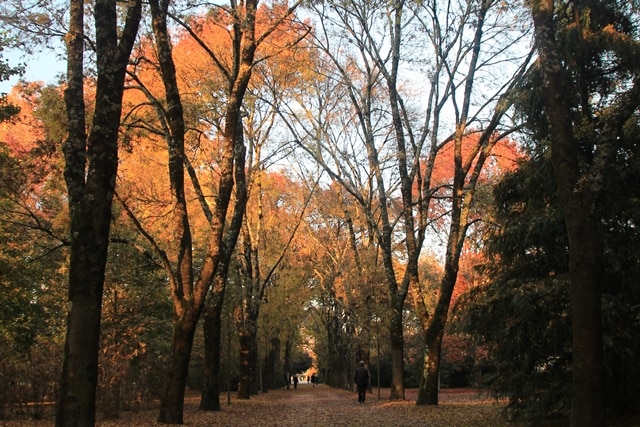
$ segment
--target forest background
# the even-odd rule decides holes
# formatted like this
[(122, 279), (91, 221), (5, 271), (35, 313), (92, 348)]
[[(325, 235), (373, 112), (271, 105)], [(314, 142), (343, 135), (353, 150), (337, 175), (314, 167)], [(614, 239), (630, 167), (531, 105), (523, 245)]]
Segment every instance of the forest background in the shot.
[[(33, 416), (41, 416), (43, 402), (57, 401), (56, 425), (95, 424), (96, 408), (107, 418), (160, 399), (159, 422), (182, 423), (185, 387), (201, 390), (201, 410), (220, 410), (220, 392), (235, 385), (239, 399), (282, 386), (289, 375), (311, 369), (332, 387), (349, 387), (354, 362), (366, 360), (375, 385), (389, 386), (391, 399), (405, 399), (405, 387), (418, 387), (417, 404), (437, 405), (439, 386), (479, 385), (508, 400), (509, 415), (535, 420), (562, 415), (574, 426), (604, 425), (608, 419), (633, 415), (638, 402), (638, 257), (636, 241), (637, 203), (638, 11), (633, 1), (526, 2), (327, 2), (198, 4), (132, 0), (122, 5), (106, 0), (87, 4), (73, 0), (69, 4), (3, 2), (0, 14), (5, 30), (2, 46), (37, 52), (55, 38), (66, 42), (67, 75), (58, 83), (20, 82), (2, 99), (1, 150), (1, 378), (0, 415), (7, 418), (26, 403)], [(21, 73), (20, 65), (2, 61), (0, 79)]]

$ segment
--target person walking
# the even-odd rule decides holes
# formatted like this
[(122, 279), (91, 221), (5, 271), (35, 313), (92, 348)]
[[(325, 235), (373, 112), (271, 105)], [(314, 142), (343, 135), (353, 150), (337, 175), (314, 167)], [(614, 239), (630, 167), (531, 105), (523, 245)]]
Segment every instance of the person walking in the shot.
[(368, 386), (369, 376), (368, 370), (365, 367), (365, 361), (360, 361), (358, 366), (355, 372), (354, 381), (357, 387), (358, 397), (358, 404), (365, 404), (366, 391)]

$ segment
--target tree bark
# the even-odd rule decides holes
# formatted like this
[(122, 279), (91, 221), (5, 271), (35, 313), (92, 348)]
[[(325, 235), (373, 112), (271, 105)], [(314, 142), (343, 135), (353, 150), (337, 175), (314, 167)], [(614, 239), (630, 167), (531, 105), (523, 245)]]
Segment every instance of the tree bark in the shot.
[(186, 378), (187, 378), (194, 334), (198, 319), (197, 313), (191, 313), (191, 315), (186, 316), (174, 325), (174, 329), (171, 352), (171, 360), (169, 368), (165, 374), (166, 382), (165, 389), (160, 404), (160, 410), (158, 418), (158, 422), (173, 424), (183, 424), (183, 418), (184, 402)]
[(66, 164), (64, 173), (69, 195), (70, 227), (69, 308), (65, 349), (56, 419), (56, 426), (89, 426), (95, 424), (95, 410), (102, 299), (111, 220), (111, 212), (118, 162), (118, 131), (121, 113), (125, 71), (136, 36), (141, 15), (141, 1), (131, 2), (118, 40), (118, 26), (115, 1), (97, 1), (95, 7), (97, 62), (98, 75), (94, 116), (88, 140), (85, 133), (83, 54), (83, 2), (71, 0), (70, 5), (71, 16), (68, 43), (68, 86), (65, 92), (69, 131), (68, 138), (63, 148)]
[(391, 356), (392, 372), (390, 390), (390, 400), (404, 400), (405, 396), (404, 381), (404, 335), (402, 314), (404, 305), (404, 298), (401, 302), (396, 303), (391, 309), (390, 330)]
[[(423, 325), (425, 340), (425, 351), (423, 363), (423, 371), (421, 375), (416, 405), (439, 405), (439, 386), (442, 342), (453, 292), (457, 278), (458, 266), (460, 251), (453, 248), (453, 252), (447, 256), (444, 276), (441, 281), (439, 295), (436, 307), (431, 317), (419, 319)], [(454, 234), (454, 241), (460, 239), (460, 232)]]
[[(230, 261), (240, 232), (245, 212), (248, 197), (245, 170), (245, 158), (246, 152), (241, 122), (236, 123), (235, 145), (234, 149), (235, 201), (231, 221), (222, 243), (222, 248), (219, 255), (220, 260), (217, 273), (213, 280), (213, 284), (205, 316), (205, 326), (206, 330), (204, 335), (205, 345), (205, 386), (201, 398), (200, 408), (204, 410), (220, 410), (219, 395), (221, 377), (220, 372), (220, 363), (222, 328), (221, 318)], [(231, 325), (229, 323), (228, 327), (230, 332)]]
[(220, 384), (222, 380), (220, 365), (222, 344), (222, 335), (221, 320), (224, 292), (217, 291), (215, 290), (225, 283), (217, 285), (214, 281), (214, 285), (204, 311), (204, 325), (203, 323), (205, 348), (204, 355), (204, 381), (199, 409), (209, 411), (221, 411), (219, 395), (221, 389)]
[(573, 392), (570, 422), (571, 427), (600, 427), (606, 424), (604, 413), (604, 372), (601, 315), (601, 286), (604, 268), (598, 222), (589, 203), (585, 191), (590, 191), (579, 186), (580, 172), (578, 162), (578, 153), (565, 88), (560, 48), (555, 41), (554, 0), (539, 0), (532, 3), (532, 12), (535, 28), (535, 34), (543, 76), (543, 97), (549, 121), (552, 159), (560, 203), (569, 239), (569, 267), (571, 286), (571, 302), (573, 345)]
[(249, 399), (251, 392), (251, 384), (254, 379), (251, 370), (251, 347), (252, 335), (250, 331), (244, 329), (239, 332), (239, 373), (240, 381), (237, 396), (238, 399)]
[[(170, 278), (172, 299), (174, 304), (174, 320), (171, 353), (166, 374), (167, 380), (160, 400), (159, 422), (183, 424), (184, 395), (194, 335), (204, 302), (211, 277), (215, 270), (215, 262), (204, 263), (199, 280), (194, 285), (192, 244), (185, 188), (184, 159), (184, 135), (185, 129), (182, 104), (177, 82), (175, 66), (172, 55), (171, 43), (167, 27), (168, 3), (161, 3), (157, 0), (153, 0), (149, 2), (151, 10), (153, 29), (164, 88), (166, 95), (166, 121), (169, 129), (165, 136), (169, 157), (169, 178), (172, 201), (174, 205), (171, 229), (175, 240), (177, 256), (175, 271), (170, 266), (169, 260), (165, 258), (165, 268)], [(214, 244), (209, 247), (219, 250), (219, 245)], [(213, 233), (214, 239), (221, 235)]]

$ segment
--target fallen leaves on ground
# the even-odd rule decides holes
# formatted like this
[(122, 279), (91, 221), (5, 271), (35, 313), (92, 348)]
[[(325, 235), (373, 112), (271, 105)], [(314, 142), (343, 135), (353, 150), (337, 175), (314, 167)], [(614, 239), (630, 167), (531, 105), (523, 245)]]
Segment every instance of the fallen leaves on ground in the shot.
[[(190, 393), (185, 403), (184, 425), (196, 427), (211, 426), (314, 426), (331, 427), (336, 426), (453, 427), (485, 427), (514, 427), (502, 417), (503, 404), (487, 398), (483, 398), (475, 391), (443, 390), (440, 394), (440, 404), (436, 406), (416, 406), (416, 391), (407, 389), (404, 401), (389, 401), (389, 389), (382, 390), (379, 400), (377, 388), (367, 395), (367, 402), (363, 405), (357, 404), (357, 393), (321, 385), (315, 386), (302, 383), (297, 388), (273, 390), (245, 400), (237, 400), (234, 395), (228, 405), (226, 395), (221, 395), (221, 412), (205, 412), (198, 409), (199, 395)], [(101, 420), (96, 424), (100, 427), (143, 426), (162, 426), (155, 421), (159, 411), (156, 409), (138, 412), (125, 412), (118, 420)], [(15, 423), (0, 425), (10, 427), (53, 425), (52, 419), (25, 424)]]

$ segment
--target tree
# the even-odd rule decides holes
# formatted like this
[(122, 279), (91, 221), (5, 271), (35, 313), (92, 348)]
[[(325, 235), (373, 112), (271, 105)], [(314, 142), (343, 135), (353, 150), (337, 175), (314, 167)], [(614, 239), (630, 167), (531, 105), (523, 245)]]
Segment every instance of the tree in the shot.
[[(455, 310), (458, 325), (462, 323), (465, 331), (477, 339), (480, 346), (490, 349), (489, 363), (498, 369), (490, 373), (491, 383), (487, 384), (497, 396), (509, 396), (508, 410), (512, 416), (539, 423), (546, 418), (569, 417), (572, 395), (572, 351), (568, 239), (562, 213), (559, 205), (548, 142), (534, 140), (529, 142), (530, 154), (517, 170), (510, 173), (496, 186), (494, 206), (486, 211), (493, 225), (483, 245), (487, 260), (482, 267), (485, 278), (482, 285), (463, 296), (461, 305)], [(638, 255), (634, 242), (637, 217), (636, 195), (639, 190), (634, 177), (638, 174), (637, 123), (627, 124), (619, 142), (620, 154), (606, 177), (607, 191), (596, 210), (602, 224), (607, 224), (603, 237), (606, 278), (603, 294), (603, 346), (606, 377), (604, 403), (609, 420), (636, 413), (639, 369), (633, 361), (640, 350), (640, 336), (636, 333), (639, 290), (635, 285), (638, 275), (637, 261)], [(531, 137), (546, 133), (546, 126), (538, 126), (543, 117), (536, 106), (541, 100), (531, 88), (539, 81), (539, 73), (523, 89), (522, 108), (531, 109), (527, 122)], [(502, 328), (495, 328), (495, 324), (506, 325)]]
[[(445, 224), (445, 274), (439, 285), (439, 302), (432, 313), (422, 304), (421, 317), (428, 348), (419, 402), (436, 404), (441, 340), (458, 269), (458, 262), (468, 228), (476, 218), (470, 215), (479, 174), (494, 145), (512, 130), (500, 123), (510, 105), (509, 90), (529, 58), (484, 42), (500, 35), (515, 45), (527, 32), (501, 33), (504, 10), (499, 2), (470, 2), (450, 26), (450, 8), (440, 10), (437, 2), (413, 4), (390, 2), (323, 3), (315, 8), (323, 26), (316, 43), (326, 56), (319, 83), (327, 86), (318, 89), (317, 99), (300, 99), (297, 105), (314, 105), (314, 113), (290, 113), (298, 120), (295, 131), (303, 149), (328, 172), (333, 180), (338, 181), (366, 214), (366, 229), (377, 245), (388, 291), (392, 368), (391, 398), (404, 399), (403, 312), (409, 289), (420, 287), (418, 263), (429, 228), (437, 221)], [(491, 64), (504, 61), (512, 66), (504, 81), (490, 88), (483, 86), (485, 101), (479, 102), (476, 81), (491, 70)], [(454, 147), (449, 179), (444, 186), (432, 180), (433, 169), (438, 153), (449, 144)], [(420, 82), (429, 82), (426, 88), (415, 86), (405, 70), (423, 71), (413, 66), (418, 63), (428, 70)], [(441, 197), (446, 198), (445, 221), (433, 215), (433, 207)], [(404, 36), (413, 30), (426, 37), (422, 44)], [(433, 46), (433, 52), (416, 51), (414, 45)], [(470, 137), (474, 147), (463, 153), (463, 142)]]
[[(590, 4), (555, 2), (551, 0), (540, 0), (531, 4), (541, 75), (541, 97), (547, 118), (548, 133), (559, 201), (568, 235), (571, 311), (572, 315), (573, 392), (571, 426), (599, 426), (605, 424), (604, 399), (604, 374), (601, 308), (605, 271), (602, 226), (596, 213), (596, 207), (605, 189), (603, 183), (608, 170), (612, 167), (618, 147), (619, 137), (625, 125), (635, 112), (640, 102), (640, 87), (638, 83), (638, 70), (628, 55), (636, 55), (638, 43), (633, 37), (636, 30), (624, 6), (600, 2)], [(625, 89), (615, 90), (609, 84), (615, 79), (629, 83)], [(590, 103), (596, 93), (605, 101), (600, 106)], [(597, 69), (604, 71), (600, 78), (592, 72)], [(574, 79), (570, 73), (582, 77)]]
[[(136, 218), (145, 213), (143, 206), (129, 208), (131, 216), (154, 246), (168, 275), (174, 304), (175, 323), (171, 362), (168, 373), (169, 379), (161, 399), (160, 422), (181, 423), (186, 380), (194, 334), (201, 312), (205, 310), (206, 369), (205, 382), (201, 403), (201, 409), (219, 409), (220, 317), (230, 263), (244, 214), (247, 195), (245, 172), (246, 151), (241, 121), (245, 95), (256, 63), (255, 56), (259, 45), (269, 38), (297, 7), (278, 7), (276, 14), (257, 35), (257, 1), (250, 1), (238, 8), (213, 6), (211, 14), (187, 19), (168, 12), (168, 4), (151, 2), (156, 54), (142, 46), (136, 72), (131, 74), (134, 88), (146, 97), (150, 104), (142, 100), (133, 104), (127, 123), (133, 137), (145, 136), (149, 129), (165, 139), (168, 149), (169, 176), (168, 189), (172, 220), (167, 224), (174, 236), (163, 236), (164, 244), (173, 245), (170, 257), (162, 248), (162, 241), (145, 231), (145, 224)], [(191, 80), (186, 76), (199, 66), (201, 72), (197, 76), (214, 76), (202, 84), (213, 87), (214, 102), (203, 107), (209, 109), (200, 113), (196, 110), (203, 98), (197, 93), (189, 99)], [(170, 15), (182, 28), (176, 45), (172, 46), (167, 21)], [(193, 228), (206, 241), (204, 245), (195, 245), (191, 229), (191, 223), (205, 224), (204, 229)], [(192, 191), (193, 198), (199, 205), (202, 215), (189, 214), (188, 191)], [(203, 169), (213, 168), (216, 178), (203, 180), (197, 173)], [(175, 55), (182, 50), (197, 53), (200, 60), (192, 63), (193, 57)], [(162, 88), (157, 87), (157, 76), (152, 72), (155, 62), (161, 71)], [(149, 105), (158, 122), (151, 125), (145, 112)], [(220, 49), (220, 38), (228, 37), (230, 50)], [(191, 187), (185, 186), (185, 170), (189, 176)], [(190, 130), (194, 131), (192, 141), (187, 134)], [(189, 153), (196, 153), (200, 157), (190, 158)], [(211, 152), (202, 152), (201, 148), (211, 148)], [(130, 204), (123, 198), (126, 207)]]
[[(264, 203), (268, 204), (267, 193), (275, 195), (276, 203), (284, 194), (266, 190), (263, 186), (268, 167), (282, 156), (280, 143), (270, 144), (277, 117), (275, 105), (283, 100), (282, 94), (270, 96), (269, 92), (274, 87), (283, 92), (299, 86), (302, 82), (300, 62), (306, 58), (295, 53), (300, 51), (299, 46), (309, 30), (308, 26), (297, 21), (292, 9), (287, 9), (282, 3), (269, 6), (262, 6), (257, 10), (256, 31), (269, 34), (268, 42), (256, 47), (257, 65), (244, 100), (243, 113), (246, 117), (244, 126), (240, 125), (238, 130), (248, 147), (247, 186), (249, 190), (247, 211), (240, 234), (240, 244), (236, 249), (236, 262), (232, 263), (239, 273), (235, 277), (235, 284), (241, 288), (242, 298), (235, 310), (235, 318), (240, 341), (240, 382), (237, 397), (246, 398), (258, 392), (258, 321), (261, 307), (267, 287), (275, 284), (278, 269), (294, 237), (297, 227), (287, 231), (292, 234), (284, 241), (265, 238), (270, 234), (276, 235), (282, 228), (276, 218), (280, 213), (275, 207), (268, 211), (269, 221), (265, 221)], [(219, 28), (213, 27), (201, 32), (202, 37), (210, 38), (212, 32), (221, 32)], [(208, 321), (207, 315), (205, 328), (215, 327), (215, 322)], [(281, 223), (284, 227), (292, 223), (289, 217)], [(214, 351), (215, 341), (205, 347)], [(221, 43), (219, 36), (217, 41), (211, 39), (210, 44)], [(217, 379), (212, 375), (206, 382), (212, 382)], [(292, 219), (293, 223), (299, 223), (301, 219)]]
[(64, 174), (68, 190), (70, 225), (69, 304), (65, 350), (56, 420), (58, 426), (94, 425), (95, 421), (95, 400), (98, 375), (98, 356), (103, 287), (111, 221), (111, 209), (118, 163), (118, 132), (121, 111), (125, 72), (136, 37), (142, 9), (141, 2), (134, 0), (129, 3), (126, 11), (124, 25), (120, 28), (115, 1), (107, 0), (96, 2), (94, 12), (96, 38), (97, 82), (93, 118), (87, 135), (84, 88), (84, 44), (85, 40), (84, 5), (83, 1), (71, 0), (70, 5), (70, 24), (67, 40), (68, 84), (65, 93), (67, 112), (68, 136), (63, 148), (66, 164)]
[[(561, 215), (558, 211), (555, 188), (550, 162), (544, 150), (538, 150), (520, 163), (517, 169), (505, 175), (495, 187), (493, 207), (487, 206), (486, 216), (490, 225), (483, 245), (486, 261), (478, 266), (484, 277), (482, 284), (467, 291), (454, 310), (456, 320), (453, 324), (479, 341), (477, 345), (490, 350), (485, 367), (494, 379), (488, 385), (497, 396), (509, 396), (508, 411), (512, 417), (528, 419), (540, 423), (547, 416), (556, 416), (566, 410), (570, 398), (567, 385), (570, 381), (570, 326), (568, 302), (567, 241)], [(497, 324), (505, 326), (496, 329)]]
[[(174, 325), (170, 360), (167, 369), (167, 380), (162, 393), (158, 421), (164, 423), (182, 423), (185, 388), (195, 331), (208, 291), (217, 276), (225, 280), (226, 269), (220, 267), (221, 260), (228, 259), (235, 242), (246, 199), (242, 194), (244, 175), (244, 146), (237, 134), (242, 99), (250, 73), (250, 67), (241, 67), (239, 58), (231, 88), (229, 103), (226, 109), (226, 123), (222, 145), (222, 158), (217, 201), (212, 209), (206, 204), (201, 205), (209, 224), (208, 249), (198, 277), (194, 277), (193, 243), (185, 187), (185, 168), (189, 169), (185, 151), (185, 125), (183, 108), (167, 23), (169, 3), (151, 2), (153, 29), (157, 51), (157, 56), (166, 102), (164, 106), (139, 77), (133, 76), (139, 88), (152, 103), (159, 121), (160, 134), (166, 141), (168, 154), (170, 199), (173, 207), (169, 226), (177, 245), (172, 248), (175, 258), (175, 265), (156, 239), (146, 230), (128, 205), (124, 205), (140, 230), (156, 249), (169, 279), (174, 311)], [(225, 224), (234, 185), (239, 189), (229, 235), (225, 241)], [(252, 63), (253, 37), (249, 30), (247, 48), (249, 54), (242, 57)], [(192, 181), (197, 192), (201, 191), (197, 177), (192, 175)], [(135, 128), (135, 119), (131, 127)]]
[[(258, 324), (261, 307), (267, 296), (268, 287), (278, 286), (280, 270), (286, 270), (286, 255), (295, 244), (296, 234), (304, 218), (305, 210), (313, 194), (313, 189), (303, 204), (291, 196), (303, 194), (293, 191), (295, 184), (276, 174), (267, 177), (261, 165), (260, 148), (256, 148), (253, 167), (251, 169), (253, 194), (252, 209), (246, 214), (237, 254), (237, 277), (241, 290), (242, 297), (237, 305), (234, 313), (240, 341), (240, 382), (237, 397), (247, 399), (258, 392)], [(278, 188), (265, 188), (265, 181), (270, 182)], [(254, 139), (252, 147), (261, 147)], [(282, 186), (287, 184), (289, 194)], [(299, 283), (305, 283), (303, 277)], [(293, 210), (300, 209), (300, 213)]]

